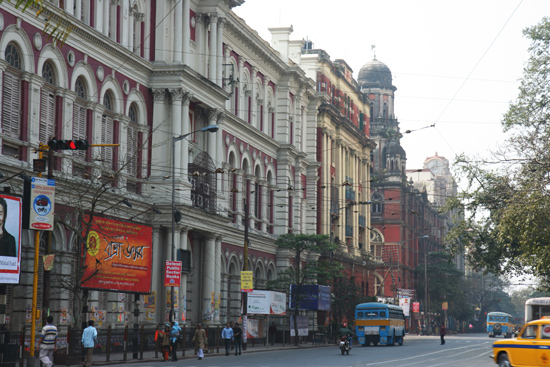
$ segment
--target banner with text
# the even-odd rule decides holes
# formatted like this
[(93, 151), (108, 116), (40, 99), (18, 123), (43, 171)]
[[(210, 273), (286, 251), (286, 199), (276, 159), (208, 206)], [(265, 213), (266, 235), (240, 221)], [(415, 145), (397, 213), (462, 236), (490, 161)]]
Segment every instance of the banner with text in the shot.
[(182, 263), (181, 261), (166, 261), (165, 266), (165, 281), (163, 285), (173, 287), (179, 287), (181, 283), (181, 279)]
[[(150, 293), (151, 289), (152, 254), (152, 227), (103, 217), (93, 217), (90, 230), (86, 238), (86, 243), (83, 249), (85, 256), (84, 272), (82, 278), (82, 288), (138, 293)], [(91, 218), (86, 214), (84, 221), (88, 222)]]
[(253, 272), (251, 271), (241, 271), (241, 292), (252, 292), (253, 290)]
[(247, 294), (248, 299), (247, 302), (247, 314), (283, 315), (286, 315), (286, 294), (281, 292), (267, 291), (259, 291), (255, 290)]

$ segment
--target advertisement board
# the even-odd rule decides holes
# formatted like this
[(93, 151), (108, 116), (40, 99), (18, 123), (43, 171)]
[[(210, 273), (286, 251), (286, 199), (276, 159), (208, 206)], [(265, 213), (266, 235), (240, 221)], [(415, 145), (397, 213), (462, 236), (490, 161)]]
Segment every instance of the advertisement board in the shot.
[(298, 309), (303, 310), (317, 310), (328, 311), (331, 307), (331, 290), (330, 286), (316, 285), (302, 285), (298, 294), (298, 285), (291, 285), (290, 290), (290, 308), (294, 310), (296, 301), (298, 298)]
[(277, 315), (286, 315), (286, 294), (281, 292), (267, 291), (259, 291), (255, 290), (247, 294), (247, 314), (254, 314)]
[(419, 312), (420, 308), (420, 306), (419, 302), (413, 302), (413, 312)]
[[(298, 336), (307, 336), (308, 334), (308, 320), (306, 315), (298, 315), (296, 319), (297, 323), (298, 332)], [(294, 319), (294, 315), (290, 315), (290, 335), (291, 337), (295, 336)]]
[(55, 181), (56, 180), (36, 177), (32, 177), (31, 181), (30, 196), (30, 204), (28, 229), (31, 229), (47, 231), (53, 231), (54, 225), (54, 214), (55, 192)]
[(15, 284), (19, 283), (20, 268), (21, 260), (22, 214), (22, 198), (4, 194), (0, 194), (0, 284)]
[[(91, 227), (86, 239), (86, 243), (84, 247), (85, 255), (84, 272), (82, 278), (82, 288), (97, 289), (122, 292), (143, 293), (149, 294), (151, 290), (152, 252), (152, 227), (103, 217), (93, 217)], [(90, 221), (89, 216), (85, 216), (85, 222)]]

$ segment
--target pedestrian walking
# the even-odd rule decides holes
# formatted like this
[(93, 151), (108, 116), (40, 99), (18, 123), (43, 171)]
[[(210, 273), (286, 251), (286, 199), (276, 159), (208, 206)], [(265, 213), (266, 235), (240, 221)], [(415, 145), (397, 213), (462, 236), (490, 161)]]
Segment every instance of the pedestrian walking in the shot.
[(39, 343), (40, 352), (39, 357), (45, 367), (51, 367), (53, 364), (53, 355), (56, 348), (56, 344), (58, 333), (56, 326), (53, 325), (53, 317), (48, 315), (47, 319), (47, 323), (42, 329), (40, 338)]
[(170, 334), (171, 329), (170, 324), (166, 323), (164, 326), (164, 330), (159, 331), (159, 336), (160, 334), (161, 340), (162, 352), (164, 361), (168, 361), (169, 360), (170, 350), (171, 349)]
[(177, 361), (177, 345), (181, 336), (181, 329), (177, 321), (173, 321), (175, 322), (172, 322), (172, 327), (170, 333), (170, 339), (172, 350), (172, 361)]
[(233, 329), (233, 333), (235, 349), (235, 356), (240, 355), (241, 355), (242, 351), (242, 330), (239, 325), (239, 323), (235, 323), (235, 325)]
[(197, 325), (196, 323), (196, 328), (192, 341), (194, 342), (196, 351), (198, 356), (198, 360), (201, 360), (204, 356), (204, 349), (206, 348), (207, 344), (207, 339), (205, 331), (200, 323), (198, 323)]
[(274, 344), (277, 331), (277, 328), (275, 322), (272, 322), (271, 326), (270, 326), (268, 331), (271, 345), (273, 346)]
[(445, 344), (445, 340), (444, 338), (446, 334), (446, 328), (443, 322), (442, 324), (441, 322), (440, 331), (441, 345), (443, 345)]
[(88, 323), (88, 327), (84, 329), (82, 336), (82, 343), (86, 353), (85, 356), (85, 360), (83, 363), (83, 367), (91, 367), (92, 363), (92, 356), (95, 345), (97, 341), (97, 331), (94, 325), (94, 321), (89, 319)]
[(233, 330), (230, 326), (230, 322), (227, 322), (226, 326), (222, 331), (222, 338), (224, 341), (226, 353), (226, 356), (229, 356), (230, 353), (231, 343), (233, 339)]

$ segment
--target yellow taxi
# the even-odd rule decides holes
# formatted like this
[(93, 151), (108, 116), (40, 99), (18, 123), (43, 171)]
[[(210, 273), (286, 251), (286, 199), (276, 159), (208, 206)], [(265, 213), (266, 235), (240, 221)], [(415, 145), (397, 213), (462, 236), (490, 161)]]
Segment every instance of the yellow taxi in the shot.
[(517, 366), (545, 366), (550, 367), (550, 317), (545, 317), (527, 323), (523, 328), (516, 338), (500, 340), (493, 343), (493, 353), (491, 357), (500, 367)]

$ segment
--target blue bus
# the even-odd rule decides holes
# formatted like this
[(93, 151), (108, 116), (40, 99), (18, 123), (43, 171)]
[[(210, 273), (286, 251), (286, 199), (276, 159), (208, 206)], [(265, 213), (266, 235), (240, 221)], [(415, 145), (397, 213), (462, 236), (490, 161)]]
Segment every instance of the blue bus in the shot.
[(513, 325), (514, 317), (506, 313), (500, 312), (489, 312), (487, 315), (487, 331), (489, 337), (494, 337), (498, 335), (503, 335), (505, 339), (512, 337), (514, 330), (514, 323)]
[(405, 317), (402, 308), (394, 305), (379, 303), (363, 303), (356, 306), (355, 315), (356, 335), (359, 343), (367, 347), (371, 342), (375, 346), (379, 344), (392, 346), (396, 343), (403, 345), (405, 333)]

